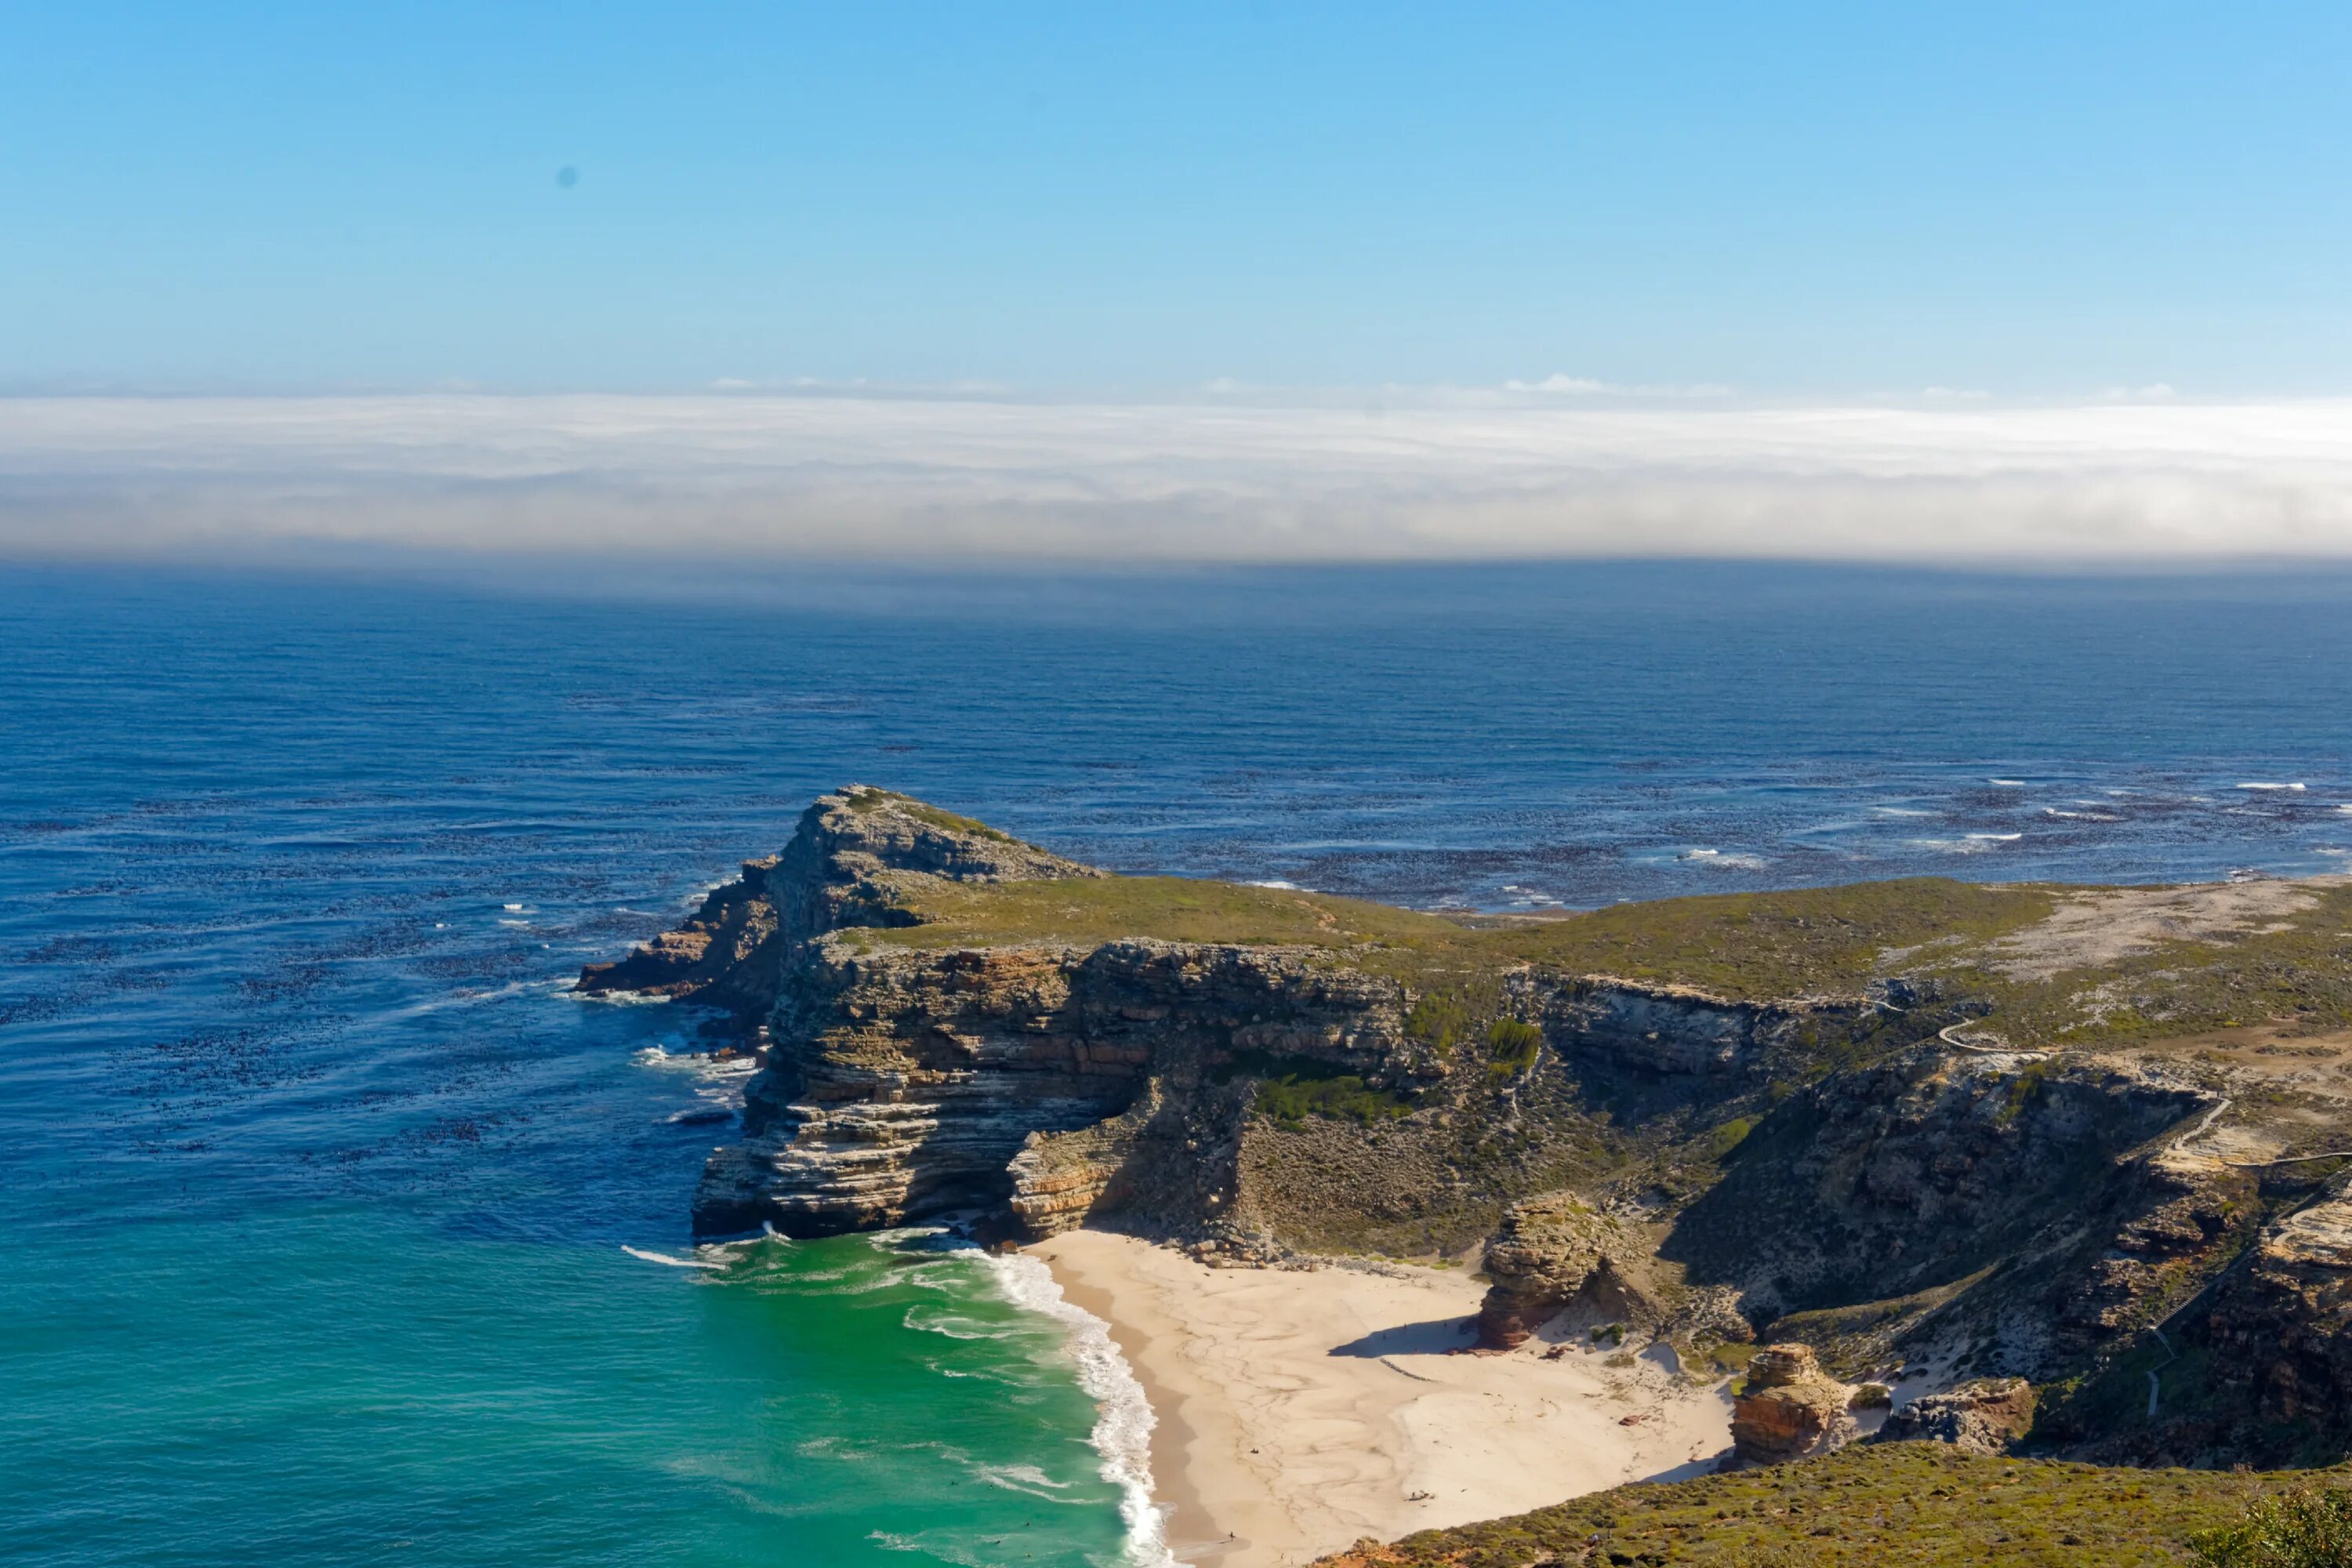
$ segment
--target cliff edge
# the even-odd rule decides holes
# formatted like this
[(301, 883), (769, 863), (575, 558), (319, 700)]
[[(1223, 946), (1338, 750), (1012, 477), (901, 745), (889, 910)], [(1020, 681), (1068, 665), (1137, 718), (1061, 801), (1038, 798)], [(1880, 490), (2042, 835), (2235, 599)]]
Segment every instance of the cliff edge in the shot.
[(1489, 1350), (1571, 1333), (1671, 1343), (1689, 1375), (1732, 1375), (1760, 1336), (1778, 1343), (1752, 1382), (1758, 1458), (1812, 1451), (1852, 1435), (1832, 1394), (1865, 1381), (1916, 1394), (2025, 1378), (2032, 1423), (1917, 1416), (1920, 1433), (2147, 1463), (2315, 1462), (2352, 1451), (2352, 1376), (2336, 1343), (2352, 1293), (2352, 1248), (2340, 1245), (2352, 1118), (2352, 889), (2340, 881), (2158, 889), (1990, 887), (1928, 879), (1628, 905), (1548, 921), (1444, 917), (1287, 889), (1108, 875), (907, 796), (858, 785), (817, 800), (783, 848), (711, 893), (685, 925), (582, 977), (583, 991), (675, 996), (724, 1008), (761, 1051), (737, 1140), (711, 1154), (693, 1205), (697, 1233), (818, 1236), (961, 1215), (980, 1235), (1022, 1240), (1084, 1223), (1113, 1225), (1236, 1263), (1343, 1253), (1482, 1258), (1492, 1285), (1477, 1327)]

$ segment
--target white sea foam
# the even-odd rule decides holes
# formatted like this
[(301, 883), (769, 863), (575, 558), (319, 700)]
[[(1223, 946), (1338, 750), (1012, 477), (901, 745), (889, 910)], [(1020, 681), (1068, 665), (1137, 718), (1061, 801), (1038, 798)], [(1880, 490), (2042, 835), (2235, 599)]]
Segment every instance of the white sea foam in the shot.
[(1748, 853), (1726, 851), (1711, 847), (1695, 847), (1677, 856), (1678, 860), (1721, 868), (1740, 869), (1762, 869), (1769, 863), (1764, 858)]
[(2026, 782), (2017, 779), (1994, 777), (1987, 779), (1988, 784), (1998, 786), (2018, 788), (2026, 787)]
[(2242, 782), (2233, 786), (2242, 791), (2270, 792), (2304, 792), (2307, 786), (2302, 782)]
[(2054, 818), (2105, 823), (2121, 822), (2121, 817), (2112, 814), (2091, 811), (2081, 811), (2066, 810), (2052, 807), (2042, 807), (2043, 815)]
[(917, 1539), (877, 1529), (866, 1537), (888, 1551), (919, 1554), (950, 1564), (952, 1568), (996, 1568), (992, 1561), (973, 1556), (951, 1544), (929, 1544)]
[(724, 1262), (700, 1258), (682, 1258), (623, 1244), (621, 1250), (631, 1256), (650, 1262), (683, 1268), (717, 1269), (728, 1267)]
[(1027, 1465), (993, 1466), (976, 1466), (974, 1473), (985, 1483), (1050, 1502), (1066, 1503), (1080, 1500), (1055, 1495), (1067, 1489), (1069, 1483), (1054, 1480), (1037, 1467)]
[(932, 1333), (957, 1340), (974, 1341), (1011, 1338), (1010, 1334), (977, 1321), (950, 1314), (927, 1313), (917, 1308), (909, 1308), (901, 1320), (908, 1330)]
[(1120, 1511), (1128, 1530), (1127, 1559), (1136, 1568), (1178, 1568), (1166, 1544), (1164, 1512), (1153, 1502), (1149, 1443), (1156, 1421), (1141, 1385), (1110, 1338), (1108, 1324), (1067, 1301), (1058, 1283), (1040, 1260), (1018, 1255), (982, 1257), (1002, 1293), (1015, 1304), (1063, 1324), (1082, 1388), (1096, 1401), (1099, 1415), (1089, 1440), (1100, 1457), (1102, 1478), (1120, 1489)]
[(1971, 833), (1961, 838), (1916, 838), (1907, 841), (1912, 847), (1950, 854), (1968, 855), (1985, 853), (2000, 844), (2014, 841), (2021, 837), (2021, 834)]
[(569, 989), (564, 993), (578, 1000), (588, 1003), (625, 1006), (650, 1005), (669, 1002), (670, 998), (647, 993), (629, 991), (589, 992), (577, 989), (576, 983), (566, 981)]
[(1283, 879), (1270, 879), (1248, 881), (1244, 885), (1282, 890), (1305, 890), (1297, 883)]

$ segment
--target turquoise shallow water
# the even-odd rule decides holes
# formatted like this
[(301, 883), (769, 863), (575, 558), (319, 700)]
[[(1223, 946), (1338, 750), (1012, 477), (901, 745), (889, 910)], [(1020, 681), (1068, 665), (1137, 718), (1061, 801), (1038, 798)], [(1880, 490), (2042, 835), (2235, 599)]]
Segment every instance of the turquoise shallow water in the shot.
[(6, 1539), (9, 1561), (198, 1563), (274, 1562), (851, 1563), (922, 1554), (950, 1562), (1117, 1562), (1123, 1534), (1117, 1497), (1085, 1443), (1095, 1408), (1075, 1385), (1057, 1324), (1010, 1305), (974, 1260), (927, 1250), (919, 1239), (754, 1247), (723, 1270), (678, 1269), (550, 1237), (473, 1236), (359, 1205), (317, 1205), (241, 1219), (132, 1221), (45, 1244), (33, 1277), (17, 1276), (1, 1370), (14, 1411)]
[(249, 576), (0, 569), (0, 1561), (46, 1564), (1116, 1564), (1129, 1550), (1133, 1497), (1103, 1469), (1126, 1447), (1115, 1378), (1024, 1277), (914, 1237), (688, 1253), (686, 1203), (732, 1089), (675, 1061), (696, 1021), (680, 1008), (591, 1005), (561, 994), (576, 968), (660, 927), (740, 857), (776, 847), (813, 794), (856, 778), (908, 789), (1118, 868), (1249, 876), (1430, 904), (1526, 907), (1914, 872), (2122, 879), (2337, 869), (2352, 852), (2352, 774), (2341, 720), (2352, 693), (2352, 581), (2116, 584), (1720, 568), (1560, 568), (1055, 580), (802, 578), (565, 595)]

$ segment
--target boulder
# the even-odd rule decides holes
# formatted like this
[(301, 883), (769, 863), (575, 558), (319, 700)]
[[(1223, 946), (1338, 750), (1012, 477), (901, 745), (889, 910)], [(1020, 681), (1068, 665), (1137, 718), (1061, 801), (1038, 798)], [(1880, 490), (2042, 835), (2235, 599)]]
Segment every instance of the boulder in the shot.
[(1477, 1316), (1478, 1348), (1505, 1351), (1524, 1342), (1538, 1328), (1572, 1306), (1588, 1306), (1598, 1315), (1643, 1332), (1654, 1331), (1665, 1315), (1645, 1283), (1650, 1247), (1619, 1223), (1570, 1193), (1557, 1193), (1513, 1205), (1486, 1253), (1485, 1269), (1492, 1281)]
[(1928, 1440), (1948, 1443), (1966, 1453), (1990, 1456), (2004, 1453), (2032, 1427), (2036, 1402), (2034, 1387), (2024, 1378), (1981, 1380), (1939, 1394), (1923, 1395), (1892, 1413), (1875, 1441)]
[(1812, 1348), (1800, 1343), (1781, 1343), (1759, 1348), (1750, 1363), (1748, 1380), (1735, 1398), (1731, 1429), (1735, 1450), (1724, 1468), (1733, 1469), (1780, 1463), (1833, 1451), (1853, 1438), (1859, 1429), (1848, 1408), (1856, 1391), (1822, 1370)]

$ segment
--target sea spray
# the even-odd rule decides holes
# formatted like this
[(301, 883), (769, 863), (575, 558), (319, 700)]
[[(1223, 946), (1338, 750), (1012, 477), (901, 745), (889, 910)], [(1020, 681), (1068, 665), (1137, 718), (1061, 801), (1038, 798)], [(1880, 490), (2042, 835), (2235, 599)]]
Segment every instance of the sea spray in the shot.
[(1120, 1511), (1128, 1531), (1127, 1560), (1137, 1568), (1178, 1568), (1166, 1542), (1164, 1512), (1153, 1500), (1150, 1442), (1156, 1420), (1142, 1386), (1112, 1340), (1108, 1323), (1067, 1300), (1061, 1287), (1042, 1260), (1024, 1256), (981, 1254), (1001, 1293), (1014, 1304), (1063, 1324), (1082, 1389), (1096, 1402), (1099, 1414), (1089, 1440), (1100, 1458), (1100, 1475), (1120, 1491)]

